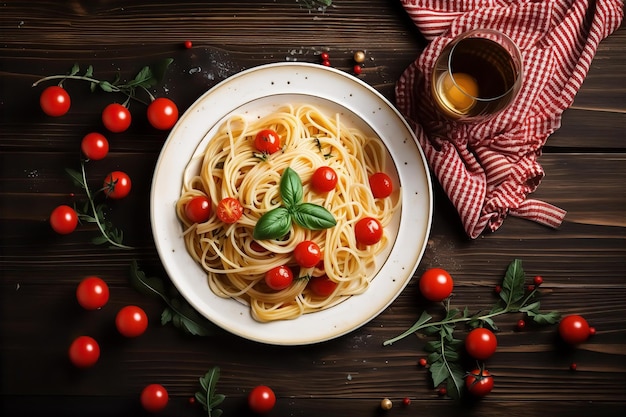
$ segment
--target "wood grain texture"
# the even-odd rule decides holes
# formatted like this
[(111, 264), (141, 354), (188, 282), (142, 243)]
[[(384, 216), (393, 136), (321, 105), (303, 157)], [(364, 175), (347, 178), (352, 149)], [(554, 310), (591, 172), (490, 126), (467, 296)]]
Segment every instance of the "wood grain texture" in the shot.
[[(79, 168), (79, 143), (83, 135), (100, 127), (100, 112), (107, 103), (124, 98), (96, 91), (81, 82), (65, 83), (74, 103), (69, 114), (61, 118), (44, 117), (37, 104), (41, 88), (30, 85), (45, 75), (66, 73), (73, 64), (92, 65), (98, 78), (110, 80), (118, 73), (128, 80), (143, 66), (167, 57), (175, 58), (165, 80), (151, 92), (174, 99), (182, 112), (210, 87), (242, 70), (270, 62), (319, 62), (319, 53), (329, 51), (332, 65), (349, 73), (355, 49), (368, 52), (361, 78), (393, 102), (395, 82), (425, 44), (396, 0), (337, 0), (325, 11), (307, 9), (302, 0), (230, 1), (7, 1), (0, 4), (0, 414), (4, 416), (40, 415), (89, 416), (145, 415), (136, 399), (144, 385), (157, 382), (167, 386), (172, 400), (162, 416), (201, 416), (204, 411), (187, 401), (199, 387), (198, 378), (216, 364), (223, 370), (217, 390), (227, 396), (224, 416), (248, 416), (246, 393), (255, 385), (268, 384), (280, 399), (270, 416), (513, 416), (622, 416), (626, 403), (626, 158), (624, 142), (626, 95), (623, 79), (626, 32), (623, 27), (601, 44), (590, 71), (571, 108), (563, 114), (562, 127), (550, 137), (539, 160), (547, 175), (533, 196), (569, 211), (558, 231), (510, 216), (499, 230), (469, 241), (451, 204), (435, 182), (435, 212), (428, 246), (414, 277), (398, 299), (370, 323), (338, 339), (303, 347), (266, 346), (217, 330), (207, 338), (186, 336), (170, 325), (158, 325), (164, 303), (140, 294), (129, 285), (129, 264), (136, 259), (149, 274), (165, 277), (152, 237), (149, 201), (152, 172), (167, 134), (149, 128), (142, 105), (132, 104), (134, 123), (128, 132), (110, 136), (111, 152), (105, 161), (88, 165), (88, 177), (96, 182), (112, 169), (125, 169), (134, 180), (130, 197), (111, 204), (107, 216), (124, 231), (133, 251), (111, 251), (87, 243), (98, 231), (85, 225), (69, 236), (56, 236), (46, 221), (53, 207), (84, 198), (64, 172), (65, 167)], [(575, 348), (561, 345), (554, 325), (515, 331), (516, 314), (497, 318), (499, 349), (487, 364), (497, 381), (493, 393), (482, 401), (454, 401), (439, 396), (425, 369), (418, 366), (427, 339), (414, 335), (385, 348), (381, 343), (408, 328), (425, 308), (438, 315), (442, 311), (420, 298), (417, 283), (422, 271), (435, 266), (447, 269), (455, 278), (454, 306), (488, 310), (496, 300), (493, 291), (511, 260), (521, 258), (528, 277), (543, 275), (542, 308), (585, 316), (598, 331), (591, 340)], [(85, 312), (75, 303), (74, 290), (81, 278), (95, 273), (111, 285), (111, 301), (102, 311)], [(95, 368), (81, 373), (71, 367), (65, 354), (72, 338), (89, 332), (101, 342), (102, 356)], [(117, 310), (128, 303), (143, 306), (152, 322), (146, 335), (128, 341), (117, 335), (113, 323)], [(387, 396), (394, 401), (393, 409), (383, 414), (378, 403)], [(181, 47), (185, 38), (194, 41), (192, 50)], [(401, 406), (403, 397), (411, 398), (411, 406)], [(579, 364), (576, 373), (568, 370), (571, 362)]]

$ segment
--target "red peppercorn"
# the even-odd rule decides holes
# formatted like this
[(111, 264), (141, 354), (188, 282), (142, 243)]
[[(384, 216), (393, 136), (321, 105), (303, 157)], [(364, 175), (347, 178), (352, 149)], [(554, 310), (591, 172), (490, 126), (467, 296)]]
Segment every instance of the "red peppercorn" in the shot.
[(196, 402), (196, 398), (194, 396), (190, 396), (188, 400), (189, 404), (194, 405)]
[(575, 363), (571, 363), (569, 368), (571, 369), (569, 370), (575, 371), (577, 368), (577, 364)]
[(193, 45), (192, 42), (193, 41), (187, 40), (185, 42), (184, 40), (184, 45), (185, 49), (191, 49)]
[(519, 320), (516, 325), (516, 328), (519, 330), (523, 330), (526, 326), (526, 322), (523, 320)]
[(529, 290), (527, 291), (533, 291), (535, 290), (535, 286), (533, 285), (528, 285), (527, 289)]
[(411, 402), (410, 398), (406, 397), (402, 400), (402, 404), (405, 406), (409, 406), (411, 403)]
[(589, 330), (589, 334), (592, 336), (596, 334), (596, 328), (594, 327), (590, 327)]
[(329, 61), (329, 54), (326, 52), (322, 52), (320, 55), (321, 60), (324, 61)]
[(330, 61), (328, 60), (323, 60), (322, 63), (322, 65), (327, 66), (331, 66)]
[(540, 286), (543, 282), (543, 278), (540, 276), (535, 276), (533, 280), (535, 286)]
[(419, 361), (419, 365), (422, 367), (426, 367), (427, 365), (427, 360), (424, 358), (420, 358)]
[(353, 71), (356, 75), (360, 75), (362, 72), (362, 67), (359, 65), (354, 65), (353, 70)]
[(447, 389), (444, 387), (442, 387), (438, 389), (438, 394), (439, 396), (443, 396), (447, 395)]
[(502, 287), (500, 285), (496, 285), (494, 289), (494, 290), (496, 294), (500, 294), (502, 290)]

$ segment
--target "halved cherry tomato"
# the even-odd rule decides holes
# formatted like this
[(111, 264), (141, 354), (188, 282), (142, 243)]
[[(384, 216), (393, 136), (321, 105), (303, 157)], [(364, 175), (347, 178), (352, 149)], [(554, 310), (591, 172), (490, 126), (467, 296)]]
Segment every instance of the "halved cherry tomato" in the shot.
[(148, 326), (148, 318), (144, 310), (138, 306), (130, 305), (124, 307), (118, 311), (115, 321), (116, 327), (120, 334), (129, 338), (137, 337), (143, 334), (146, 330)]
[(355, 234), (357, 242), (366, 245), (372, 245), (378, 243), (381, 239), (383, 235), (383, 227), (381, 223), (377, 219), (370, 217), (366, 217), (361, 219), (356, 223), (355, 228)]
[(476, 328), (469, 332), (465, 340), (465, 347), (467, 352), (472, 358), (483, 361), (486, 360), (495, 353), (497, 346), (497, 339), (494, 333), (485, 328)]
[(106, 176), (103, 185), (104, 189), (104, 193), (110, 198), (115, 199), (120, 199), (126, 197), (129, 193), (131, 189), (131, 181), (129, 176), (125, 172), (119, 171), (113, 171)]
[(293, 254), (295, 260), (301, 267), (308, 268), (315, 267), (321, 258), (321, 251), (318, 245), (314, 241), (306, 240), (299, 243), (294, 250)]
[(468, 391), (473, 395), (478, 397), (482, 397), (490, 393), (493, 388), (494, 384), (493, 376), (487, 371), (482, 369), (473, 369), (465, 378), (465, 384)]
[(440, 268), (432, 268), (425, 271), (420, 278), (419, 285), (420, 291), (425, 298), (430, 301), (437, 302), (441, 301), (449, 297), (453, 289), (453, 280), (448, 272)]
[(147, 108), (147, 117), (149, 122), (154, 128), (162, 130), (171, 129), (177, 122), (179, 113), (176, 104), (171, 100), (163, 96), (152, 101)]
[(80, 305), (87, 310), (95, 310), (105, 306), (109, 299), (109, 288), (105, 281), (96, 276), (89, 276), (82, 280), (77, 287), (76, 294), (77, 300)]
[(216, 212), (219, 219), (223, 222), (228, 224), (232, 224), (238, 221), (242, 217), (243, 213), (243, 208), (240, 202), (236, 198), (228, 197), (221, 200), (218, 204)]
[(293, 273), (289, 267), (285, 265), (280, 265), (282, 266), (275, 267), (266, 272), (265, 279), (266, 284), (272, 289), (277, 291), (282, 290), (290, 286), (293, 281)]
[(280, 137), (277, 132), (271, 129), (265, 129), (258, 132), (255, 138), (255, 146), (258, 151), (268, 154), (272, 154), (278, 151), (281, 147), (280, 141)]
[(275, 405), (276, 401), (276, 396), (272, 389), (264, 385), (260, 385), (251, 390), (248, 396), (248, 404), (251, 411), (258, 414), (265, 414), (272, 410)]
[(311, 277), (308, 283), (308, 286), (315, 295), (322, 297), (327, 297), (331, 295), (337, 287), (337, 283), (329, 279), (327, 275), (321, 275), (323, 276)]
[(50, 216), (49, 221), (51, 226), (54, 231), (60, 234), (67, 234), (71, 233), (76, 229), (78, 222), (78, 217), (76, 211), (72, 207), (65, 205), (60, 205), (55, 208), (52, 212)]
[(158, 384), (150, 384), (145, 387), (142, 391), (140, 397), (140, 401), (143, 407), (146, 411), (153, 412), (157, 412), (163, 410), (167, 406), (169, 399), (169, 395), (167, 390), (162, 385)]
[(191, 222), (196, 223), (201, 223), (205, 222), (210, 218), (211, 214), (211, 203), (209, 199), (205, 196), (194, 196), (190, 201), (186, 203), (185, 208), (185, 215)]
[(389, 196), (393, 191), (393, 186), (391, 178), (386, 174), (382, 172), (378, 172), (373, 174), (369, 177), (369, 183), (372, 193), (375, 198), (385, 198)]
[(131, 113), (124, 105), (117, 103), (111, 103), (105, 107), (102, 113), (102, 121), (105, 127), (110, 131), (116, 133), (122, 132), (128, 129), (131, 123)]
[(68, 112), (71, 104), (70, 96), (65, 89), (59, 86), (49, 86), (43, 90), (40, 96), (40, 105), (45, 114), (55, 117), (63, 116)]
[(317, 168), (313, 175), (311, 179), (311, 185), (314, 190), (321, 193), (328, 192), (332, 190), (336, 187), (338, 180), (337, 174), (334, 169), (328, 166), (322, 166)]
[(106, 157), (108, 153), (109, 149), (109, 143), (107, 139), (101, 134), (96, 132), (92, 132), (84, 136), (81, 142), (81, 149), (86, 158), (93, 160), (100, 160)]
[(79, 368), (87, 368), (96, 364), (100, 355), (100, 349), (96, 340), (89, 336), (78, 336), (71, 344), (68, 352), (69, 358), (73, 365)]

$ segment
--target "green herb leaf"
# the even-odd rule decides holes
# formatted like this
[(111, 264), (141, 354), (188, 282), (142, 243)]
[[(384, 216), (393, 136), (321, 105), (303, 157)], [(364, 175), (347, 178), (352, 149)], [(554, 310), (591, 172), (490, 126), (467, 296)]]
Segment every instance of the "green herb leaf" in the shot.
[(167, 58), (160, 61), (152, 67), (152, 77), (156, 85), (162, 82), (164, 78), (168, 68), (173, 61), (173, 58)]
[(256, 240), (275, 239), (279, 239), (285, 236), (289, 232), (291, 225), (291, 216), (287, 208), (283, 207), (277, 207), (261, 216), (254, 228), (253, 233), (253, 238)]
[(505, 302), (507, 308), (520, 301), (524, 296), (524, 284), (525, 276), (522, 267), (522, 260), (516, 259), (509, 265), (504, 278), (500, 295), (501, 299)]
[(284, 204), (288, 209), (298, 205), (301, 201), (303, 197), (303, 188), (301, 180), (298, 174), (291, 168), (287, 167), (282, 175), (280, 183), (280, 193)]
[(561, 317), (560, 313), (556, 311), (547, 313), (543, 313), (527, 312), (528, 316), (532, 318), (535, 323), (543, 325), (548, 324), (554, 324), (558, 323)]
[(209, 417), (218, 417), (222, 414), (222, 410), (215, 408), (223, 402), (226, 397), (222, 394), (216, 394), (216, 388), (220, 375), (220, 368), (216, 366), (208, 371), (203, 377), (199, 378), (199, 380), (202, 391), (196, 392), (195, 397), (207, 412)]
[[(147, 277), (145, 273), (140, 269), (136, 261), (132, 260), (130, 268), (130, 282), (133, 287), (145, 295), (159, 297), (166, 303), (167, 307), (161, 315), (161, 323), (166, 324), (170, 322), (176, 327), (188, 334), (200, 336), (206, 336), (211, 334), (212, 324), (202, 316), (185, 301), (174, 287), (166, 288), (165, 284), (161, 279), (154, 277)], [(166, 294), (168, 291), (171, 295)]]
[(77, 74), (80, 70), (80, 67), (78, 63), (74, 63), (71, 69), (70, 68), (69, 76), (73, 76)]
[(310, 203), (302, 203), (293, 208), (292, 211), (293, 220), (300, 226), (312, 230), (321, 230), (331, 228), (336, 225), (336, 221), (332, 214), (328, 210), (321, 206)]
[(439, 360), (439, 361), (432, 363), (429, 368), (432, 380), (435, 387), (436, 387), (446, 380), (450, 375), (448, 368), (443, 360)]
[(447, 380), (447, 392), (449, 396), (453, 399), (459, 399), (462, 395), (464, 383), (464, 371), (459, 363), (448, 363), (449, 367), (449, 371), (450, 375)]

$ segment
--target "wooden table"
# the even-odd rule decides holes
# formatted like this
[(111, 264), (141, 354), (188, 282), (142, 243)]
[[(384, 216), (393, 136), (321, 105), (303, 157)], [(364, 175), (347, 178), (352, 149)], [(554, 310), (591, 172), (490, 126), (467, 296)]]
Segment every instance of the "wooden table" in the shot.
[[(90, 91), (84, 82), (65, 83), (74, 103), (66, 117), (45, 117), (37, 101), (42, 88), (30, 85), (42, 76), (66, 73), (74, 63), (92, 67), (99, 79), (130, 78), (143, 66), (168, 57), (174, 58), (163, 83), (151, 90), (158, 95), (170, 97), (183, 112), (203, 93), (218, 82), (245, 69), (266, 63), (290, 61), (318, 63), (321, 51), (329, 51), (332, 66), (351, 72), (353, 51), (364, 49), (368, 54), (361, 78), (392, 101), (395, 81), (425, 44), (397, 1), (380, 0), (355, 1), (337, 0), (325, 11), (307, 8), (304, 0), (244, 1), (43, 1), (5, 1), (0, 7), (1, 46), (0, 209), (1, 242), (0, 361), (1, 382), (0, 413), (4, 416), (39, 415), (85, 416), (142, 415), (138, 393), (149, 383), (164, 384), (172, 399), (161, 415), (199, 416), (205, 413), (188, 399), (199, 389), (198, 378), (216, 365), (223, 371), (216, 390), (227, 397), (222, 406), (225, 416), (247, 416), (246, 395), (255, 384), (272, 386), (279, 400), (271, 416), (375, 416), (383, 414), (379, 404), (386, 397), (395, 403), (388, 416), (530, 416), (623, 415), (626, 391), (626, 192), (624, 52), (626, 37), (623, 27), (601, 44), (590, 72), (571, 109), (564, 114), (562, 127), (550, 138), (539, 161), (548, 173), (534, 196), (568, 210), (564, 224), (557, 230), (509, 217), (497, 232), (468, 240), (453, 208), (435, 180), (435, 211), (428, 247), (413, 279), (397, 300), (379, 316), (354, 332), (331, 341), (300, 347), (261, 345), (221, 331), (207, 337), (187, 336), (171, 325), (159, 325), (163, 301), (143, 295), (129, 284), (129, 265), (135, 259), (144, 271), (165, 279), (150, 227), (149, 194), (154, 165), (168, 133), (148, 127), (140, 105), (133, 104), (136, 120), (127, 132), (110, 135), (111, 151), (106, 160), (88, 170), (94, 182), (113, 169), (125, 169), (133, 178), (133, 191), (128, 198), (110, 204), (106, 216), (123, 230), (133, 250), (112, 250), (88, 243), (97, 232), (89, 224), (66, 236), (55, 235), (47, 221), (53, 207), (85, 197), (66, 175), (65, 167), (79, 168), (79, 140), (89, 131), (101, 128), (100, 111), (115, 95)], [(583, 315), (598, 331), (592, 339), (572, 350), (558, 343), (556, 325), (516, 331), (517, 314), (499, 317), (498, 350), (487, 365), (496, 378), (494, 391), (481, 401), (455, 401), (440, 395), (418, 360), (425, 355), (424, 340), (412, 336), (385, 348), (381, 343), (408, 328), (428, 305), (418, 297), (417, 277), (429, 267), (444, 267), (455, 278), (454, 304), (477, 310), (490, 307), (496, 300), (493, 290), (511, 261), (519, 257), (528, 276), (543, 275), (543, 309)], [(87, 275), (99, 275), (109, 283), (112, 297), (103, 310), (86, 312), (77, 305), (74, 294), (77, 283)], [(145, 335), (128, 341), (117, 334), (112, 323), (118, 309), (130, 303), (144, 307), (151, 323)], [(103, 353), (95, 367), (82, 372), (72, 368), (66, 353), (72, 339), (85, 332), (98, 338)], [(194, 42), (191, 50), (183, 47), (185, 39)], [(405, 396), (411, 400), (410, 406), (401, 405)]]

